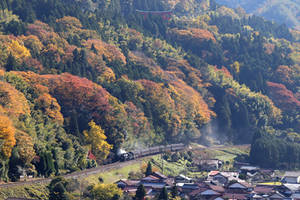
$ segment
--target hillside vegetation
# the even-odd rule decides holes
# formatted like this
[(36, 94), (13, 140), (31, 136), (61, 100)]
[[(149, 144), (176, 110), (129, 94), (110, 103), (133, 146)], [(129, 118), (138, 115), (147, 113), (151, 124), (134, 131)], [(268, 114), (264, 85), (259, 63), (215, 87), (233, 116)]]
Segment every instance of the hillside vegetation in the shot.
[(240, 7), (244, 9), (247, 13), (251, 13), (260, 16), (264, 17), (265, 19), (275, 21), (275, 22), (283, 24), (284, 23), (289, 27), (296, 28), (294, 29), (300, 30), (300, 4), (299, 0), (287, 0), (283, 1), (279, 0), (216, 0), (217, 3), (234, 8)]
[[(53, 176), (95, 166), (93, 156), (87, 157), (89, 151), (95, 156), (99, 164), (112, 160), (116, 151), (121, 147), (128, 149), (171, 143), (182, 143), (196, 142), (209, 144), (209, 137), (214, 137), (222, 142), (233, 143), (251, 143), (254, 133), (261, 131), (295, 144), (299, 142), (300, 124), (299, 44), (297, 32), (292, 33), (284, 26), (266, 21), (259, 17), (247, 15), (219, 5), (210, 0), (174, 1), (121, 0), (101, 1), (45, 0), (6, 0), (0, 2), (0, 114), (0, 133), (1, 151), (0, 180), (17, 180), (22, 172), (35, 175)], [(170, 21), (159, 15), (141, 15), (135, 10), (166, 10), (172, 8), (173, 12)], [(213, 126), (215, 130), (213, 134), (204, 127)], [(295, 167), (288, 163), (284, 166)]]

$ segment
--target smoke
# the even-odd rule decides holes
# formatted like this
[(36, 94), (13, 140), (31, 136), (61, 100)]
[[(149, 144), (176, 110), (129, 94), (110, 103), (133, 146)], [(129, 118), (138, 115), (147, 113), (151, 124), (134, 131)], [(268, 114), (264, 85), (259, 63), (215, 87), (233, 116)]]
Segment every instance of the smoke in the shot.
[(218, 125), (217, 120), (211, 120), (210, 122), (201, 128), (202, 138), (201, 136), (202, 141), (200, 142), (205, 143), (207, 144), (204, 144), (209, 146), (212, 145), (217, 145), (224, 144), (227, 140), (225, 135), (220, 129)]
[(121, 154), (128, 153), (123, 149), (118, 149), (117, 154), (119, 157)]
[(150, 148), (144, 143), (142, 138), (138, 138), (128, 137), (124, 143), (123, 142), (122, 148), (126, 150), (127, 151), (138, 151), (143, 150), (147, 148)]

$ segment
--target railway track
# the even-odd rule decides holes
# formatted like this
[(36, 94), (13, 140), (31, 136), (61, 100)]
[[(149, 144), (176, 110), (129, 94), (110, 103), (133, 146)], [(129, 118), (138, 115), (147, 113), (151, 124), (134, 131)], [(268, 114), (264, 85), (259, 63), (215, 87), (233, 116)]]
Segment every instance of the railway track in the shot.
[[(87, 169), (81, 171), (77, 171), (69, 174), (63, 175), (61, 176), (67, 179), (73, 179), (84, 178), (94, 174), (96, 174), (118, 168), (124, 167), (132, 164), (138, 162), (142, 161), (142, 160), (155, 154), (160, 154), (164, 152), (157, 152), (147, 156), (142, 156), (133, 160), (131, 160), (123, 162), (117, 162), (105, 165), (99, 166), (95, 168)], [(3, 188), (7, 188), (17, 186), (29, 185), (36, 184), (47, 184), (51, 182), (52, 178), (45, 178), (43, 179), (37, 179), (19, 182), (14, 182), (2, 184), (0, 184), (0, 189)], [(193, 148), (194, 150), (199, 149), (207, 149), (205, 148), (212, 149), (217, 149), (224, 148), (224, 146), (212, 146), (214, 147), (209, 147)], [(234, 145), (231, 147), (236, 147), (238, 146), (243, 147), (247, 147), (250, 145)], [(159, 147), (154, 147), (157, 148)]]
[[(185, 149), (184, 148), (183, 144), (172, 144), (174, 145), (160, 146), (154, 147), (144, 150), (140, 151), (136, 151), (133, 153), (137, 156), (135, 159), (131, 160), (127, 160), (124, 162), (117, 162), (105, 165), (101, 165), (101, 166), (95, 168), (87, 169), (81, 171), (77, 171), (69, 174), (63, 175), (61, 176), (67, 179), (72, 179), (83, 178), (91, 175), (96, 174), (114, 169), (123, 167), (140, 161), (145, 158), (156, 154), (160, 154), (168, 150), (173, 151), (179, 151), (183, 149)], [(7, 188), (17, 186), (19, 186), (37, 184), (47, 184), (51, 182), (52, 178), (43, 178), (45, 179), (40, 178), (42, 179), (37, 179), (25, 181), (7, 183), (3, 184), (0, 184), (0, 189), (3, 188)]]
[[(91, 175), (96, 174), (103, 172), (109, 171), (113, 169), (124, 167), (140, 161), (143, 159), (141, 158), (139, 158), (137, 159), (124, 162), (117, 162), (105, 165), (104, 165), (94, 168), (84, 170), (75, 172), (69, 174), (63, 175), (61, 176), (67, 179), (73, 179), (84, 178)], [(37, 184), (47, 184), (51, 182), (52, 178), (46, 178), (42, 179), (37, 179), (25, 181), (15, 182), (0, 184), (0, 189), (3, 188), (7, 188), (11, 187), (28, 185)]]

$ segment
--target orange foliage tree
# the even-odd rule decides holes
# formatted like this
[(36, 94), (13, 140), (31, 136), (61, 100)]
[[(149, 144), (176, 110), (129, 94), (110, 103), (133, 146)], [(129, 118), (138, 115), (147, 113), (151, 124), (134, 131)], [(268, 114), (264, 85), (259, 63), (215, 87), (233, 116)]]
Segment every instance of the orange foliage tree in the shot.
[(35, 156), (34, 143), (32, 139), (27, 133), (20, 131), (17, 130), (16, 133), (16, 145), (18, 152), (19, 156), (21, 160), (24, 165), (29, 165)]
[(100, 40), (94, 39), (88, 39), (83, 45), (88, 48), (91, 49), (92, 45), (95, 47), (98, 56), (105, 56), (108, 61), (110, 62), (114, 60), (118, 60), (119, 61), (123, 64), (126, 64), (126, 58), (123, 54), (116, 46), (109, 44), (106, 43)]
[(44, 93), (40, 95), (36, 101), (39, 106), (45, 113), (48, 116), (52, 119), (53, 119), (60, 124), (63, 124), (64, 119), (63, 116), (60, 111), (61, 111), (61, 108), (56, 99), (52, 97), (49, 93)]
[(30, 108), (28, 104), (27, 100), (22, 93), (17, 90), (12, 86), (10, 84), (0, 81), (0, 106), (2, 113), (4, 113), (10, 116), (18, 118), (20, 115), (29, 114), (30, 112)]
[[(55, 119), (62, 119), (59, 114), (59, 108), (58, 103), (62, 109), (61, 111), (66, 119), (67, 117), (66, 123), (75, 125), (70, 131), (74, 133), (77, 131), (82, 131), (87, 128), (87, 123), (93, 119), (94, 121), (102, 127), (109, 136), (108, 138), (108, 142), (115, 145), (123, 143), (124, 137), (122, 131), (126, 129), (128, 125), (127, 120), (127, 114), (124, 105), (119, 103), (117, 99), (109, 94), (107, 91), (100, 86), (85, 78), (82, 78), (66, 73), (59, 75), (39, 75), (32, 72), (14, 72), (36, 88), (39, 84), (38, 88), (45, 93), (38, 98), (37, 102), (46, 109), (46, 111), (51, 118), (53, 114)], [(51, 96), (46, 93), (48, 89)], [(57, 99), (58, 104), (54, 101)]]
[(0, 115), (0, 137), (1, 149), (0, 156), (1, 154), (1, 159), (8, 159), (11, 155), (12, 149), (15, 145), (16, 144), (15, 133), (15, 129), (13, 125), (11, 120), (6, 116), (2, 115)]

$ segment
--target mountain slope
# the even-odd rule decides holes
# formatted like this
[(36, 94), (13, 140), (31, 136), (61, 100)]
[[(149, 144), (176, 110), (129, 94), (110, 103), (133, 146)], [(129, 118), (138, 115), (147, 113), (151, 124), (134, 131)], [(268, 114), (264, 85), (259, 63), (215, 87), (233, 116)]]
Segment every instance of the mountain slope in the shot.
[[(131, 0), (90, 1), (58, 0), (8, 0), (1, 2), (0, 44), (0, 113), (5, 131), (0, 131), (0, 141), (8, 145), (0, 149), (2, 175), (1, 180), (17, 180), (20, 174), (17, 166), (24, 168), (28, 173), (47, 176), (57, 175), (95, 166), (96, 162), (86, 155), (90, 151), (97, 156), (98, 163), (111, 161), (120, 147), (130, 149), (148, 146), (182, 142), (186, 143), (195, 142), (209, 144), (210, 133), (205, 130), (205, 126), (214, 124), (219, 132), (212, 135), (223, 143), (250, 143), (258, 131), (269, 133), (295, 144), (299, 142), (300, 107), (299, 103), (300, 91), (299, 45), (297, 32), (291, 33), (287, 27), (272, 23), (256, 16), (249, 17), (242, 13), (207, 0), (154, 1), (150, 4), (147, 0)], [(111, 155), (97, 153), (85, 131), (90, 128), (91, 123), (99, 132), (97, 138), (112, 145)], [(164, 10), (174, 8), (170, 21), (162, 14), (150, 13), (145, 17), (135, 9), (152, 10)], [(30, 143), (26, 149), (23, 141)], [(289, 160), (289, 164), (294, 165), (294, 160)]]
[(287, 0), (283, 1), (279, 0), (262, 0), (264, 1), (259, 0), (255, 1), (255, 0), (252, 1), (248, 0), (216, 0), (217, 3), (228, 6), (234, 8), (241, 7), (245, 9), (247, 13), (251, 13), (260, 16), (264, 17), (265, 19), (272, 20), (278, 23), (284, 23), (288, 26), (300, 30), (300, 1), (298, 0)]

